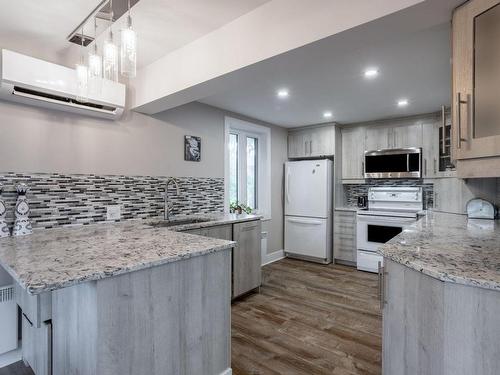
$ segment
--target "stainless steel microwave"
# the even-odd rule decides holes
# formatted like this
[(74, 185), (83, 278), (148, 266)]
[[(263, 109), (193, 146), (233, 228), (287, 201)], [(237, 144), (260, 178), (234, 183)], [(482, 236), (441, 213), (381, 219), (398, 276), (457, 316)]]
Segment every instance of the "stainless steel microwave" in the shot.
[(364, 171), (364, 177), (373, 179), (398, 178), (422, 178), (422, 148), (401, 148), (399, 149), (387, 149), (365, 152)]

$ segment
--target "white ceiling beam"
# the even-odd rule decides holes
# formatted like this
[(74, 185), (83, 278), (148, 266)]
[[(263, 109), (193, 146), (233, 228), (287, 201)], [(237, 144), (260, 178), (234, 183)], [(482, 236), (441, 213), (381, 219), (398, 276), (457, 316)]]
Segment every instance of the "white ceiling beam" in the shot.
[(234, 73), (256, 63), (387, 15), (422, 2), (424, 0), (272, 0), (216, 30), (168, 54), (140, 70), (136, 78), (131, 81), (131, 108), (141, 113), (154, 114), (190, 102), (201, 99), (222, 89), (237, 85), (238, 75)]

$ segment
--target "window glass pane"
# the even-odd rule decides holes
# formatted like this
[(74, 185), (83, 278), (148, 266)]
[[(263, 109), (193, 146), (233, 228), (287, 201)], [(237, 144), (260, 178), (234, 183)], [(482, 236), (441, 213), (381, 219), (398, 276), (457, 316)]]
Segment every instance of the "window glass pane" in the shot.
[(238, 156), (238, 134), (230, 134), (229, 137), (229, 196), (230, 204), (238, 201), (238, 182), (239, 178), (238, 171), (238, 163), (239, 165)]
[(258, 177), (257, 169), (258, 165), (257, 160), (258, 145), (258, 141), (256, 138), (248, 137), (246, 139), (246, 159), (247, 164), (246, 179), (246, 196), (247, 200), (246, 204), (253, 209), (257, 208), (257, 175)]

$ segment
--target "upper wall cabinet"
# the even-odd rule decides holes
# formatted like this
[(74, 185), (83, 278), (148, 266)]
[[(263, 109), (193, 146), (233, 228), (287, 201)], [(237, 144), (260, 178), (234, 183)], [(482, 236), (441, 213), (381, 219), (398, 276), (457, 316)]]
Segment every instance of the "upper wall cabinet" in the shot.
[(364, 178), (364, 162), (365, 140), (365, 136), (366, 128), (361, 126), (354, 127), (350, 127), (342, 128), (341, 132), (342, 140), (342, 180), (355, 180)]
[(453, 113), (453, 142), (452, 149), (459, 177), (500, 177), (500, 107), (497, 102), (500, 94), (500, 0), (471, 0), (455, 10), (453, 16)]
[(290, 131), (288, 137), (288, 158), (307, 158), (327, 156), (333, 156), (335, 152), (335, 126), (331, 125), (322, 126)]
[(367, 128), (366, 133), (366, 150), (370, 151), (382, 149), (417, 147), (422, 147), (422, 126), (420, 122), (413, 124), (408, 124), (393, 126), (374, 125)]

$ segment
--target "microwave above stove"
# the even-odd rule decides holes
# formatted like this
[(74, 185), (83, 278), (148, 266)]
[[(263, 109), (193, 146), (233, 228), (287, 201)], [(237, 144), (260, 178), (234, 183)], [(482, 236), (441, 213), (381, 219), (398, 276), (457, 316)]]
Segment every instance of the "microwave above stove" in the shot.
[(364, 173), (364, 177), (372, 179), (411, 178), (422, 178), (422, 148), (400, 148), (398, 149), (387, 149), (365, 152)]

